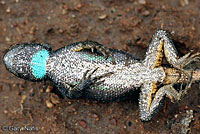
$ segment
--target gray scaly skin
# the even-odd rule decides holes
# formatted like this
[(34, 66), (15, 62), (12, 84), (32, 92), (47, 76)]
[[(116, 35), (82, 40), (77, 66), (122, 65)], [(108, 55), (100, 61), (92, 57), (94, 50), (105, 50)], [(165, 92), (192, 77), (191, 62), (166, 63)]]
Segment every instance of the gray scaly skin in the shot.
[[(113, 101), (121, 98), (125, 98), (128, 93), (138, 88), (141, 90), (139, 101), (140, 116), (141, 120), (146, 121), (150, 120), (157, 110), (165, 96), (169, 97), (172, 101), (179, 100), (185, 94), (192, 83), (200, 78), (200, 70), (185, 70), (184, 67), (193, 61), (196, 61), (199, 57), (200, 53), (193, 54), (189, 53), (180, 58), (177, 56), (177, 52), (172, 42), (165, 31), (159, 29), (153, 37), (145, 56), (144, 60), (139, 60), (135, 58), (135, 56), (120, 50), (109, 49), (96, 42), (92, 41), (79, 42), (71, 44), (67, 46), (54, 51), (52, 51), (50, 46), (46, 44), (34, 43), (29, 43), (19, 44), (11, 47), (4, 57), (4, 62), (8, 70), (17, 76), (26, 79), (34, 81), (49, 80), (53, 82), (63, 95), (69, 98), (83, 98), (94, 99), (100, 101)], [(179, 92), (173, 88), (173, 84), (182, 83), (188, 83), (186, 89)], [(163, 58), (164, 55), (171, 66), (170, 68), (160, 66)]]

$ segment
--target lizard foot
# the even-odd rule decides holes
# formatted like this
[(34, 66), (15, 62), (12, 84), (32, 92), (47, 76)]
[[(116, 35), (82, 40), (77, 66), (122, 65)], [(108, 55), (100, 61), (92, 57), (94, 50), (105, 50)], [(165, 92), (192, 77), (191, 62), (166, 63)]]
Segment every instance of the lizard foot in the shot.
[[(103, 81), (104, 83), (104, 80), (100, 81), (97, 81), (104, 77), (108, 77), (114, 73), (112, 72), (106, 73), (95, 77), (91, 78), (92, 74), (94, 74), (97, 70), (99, 68), (94, 69), (89, 75), (88, 72), (90, 71), (88, 69), (83, 75), (83, 77), (79, 84), (80, 87), (89, 88), (89, 86), (91, 86), (93, 84), (98, 85), (102, 83)], [(88, 75), (87, 77), (87, 73)]]
[(188, 78), (185, 89), (183, 89), (183, 82), (181, 85), (181, 89), (180, 87), (181, 90), (179, 94), (180, 97), (185, 95), (186, 93), (187, 95), (187, 91), (191, 88), (192, 82), (193, 84), (192, 78), (194, 70), (191, 70), (189, 74), (187, 73), (185, 72), (187, 71), (182, 70), (184, 74), (186, 74), (187, 79)]
[(192, 55), (190, 54), (193, 52), (190, 52), (188, 53), (179, 59), (179, 62), (177, 68), (182, 69), (186, 66), (192, 62), (199, 61), (200, 61), (200, 53), (196, 53)]

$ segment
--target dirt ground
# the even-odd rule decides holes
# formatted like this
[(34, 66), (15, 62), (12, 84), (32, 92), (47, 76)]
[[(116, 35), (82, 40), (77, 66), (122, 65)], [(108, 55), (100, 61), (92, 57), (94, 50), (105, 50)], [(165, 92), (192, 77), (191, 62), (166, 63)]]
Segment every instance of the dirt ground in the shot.
[[(200, 89), (198, 83), (193, 84), (187, 95), (178, 103), (172, 103), (167, 97), (164, 104), (164, 106), (150, 122), (141, 122), (138, 115), (138, 99), (139, 91), (134, 94), (134, 99), (129, 101), (104, 103), (86, 100), (69, 100), (59, 95), (57, 89), (52, 89), (51, 83), (36, 83), (20, 79), (8, 72), (3, 64), (2, 59), (6, 49), (15, 44), (25, 42), (34, 42), (49, 43), (54, 50), (73, 42), (82, 41), (87, 39), (96, 41), (108, 47), (122, 50), (137, 54), (142, 59), (154, 32), (159, 29), (168, 30), (180, 54), (183, 55), (191, 50), (200, 51), (200, 0), (166, 0), (162, 1), (158, 0), (122, 0), (124, 1), (116, 0), (47, 0), (0, 0), (0, 98), (0, 133), (18, 133), (20, 129), (25, 128), (20, 133), (35, 133), (44, 134), (49, 133), (66, 134), (85, 134), (89, 133), (96, 134), (157, 134), (182, 133), (186, 132), (194, 134), (200, 133)], [(181, 124), (182, 119), (189, 120), (188, 126)]]

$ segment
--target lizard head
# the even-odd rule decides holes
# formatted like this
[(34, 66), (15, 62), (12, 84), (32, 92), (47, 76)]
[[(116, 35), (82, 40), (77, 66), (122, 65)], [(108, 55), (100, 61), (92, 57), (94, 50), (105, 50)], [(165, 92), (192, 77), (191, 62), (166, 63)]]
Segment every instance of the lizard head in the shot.
[(21, 78), (33, 81), (37, 81), (41, 80), (45, 78), (46, 70), (46, 63), (49, 56), (49, 52), (51, 51), (51, 47), (50, 46), (46, 44), (34, 43), (24, 43), (22, 44), (18, 44), (11, 47), (10, 47), (6, 53), (3, 58), (3, 61), (7, 69), (12, 73)]

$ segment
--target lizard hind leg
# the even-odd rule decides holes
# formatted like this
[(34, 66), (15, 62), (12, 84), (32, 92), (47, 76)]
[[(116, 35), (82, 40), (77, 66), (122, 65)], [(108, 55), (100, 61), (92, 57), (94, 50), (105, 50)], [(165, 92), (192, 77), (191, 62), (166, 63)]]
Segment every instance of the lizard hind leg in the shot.
[(159, 30), (154, 36), (153, 40), (155, 41), (153, 42), (156, 42), (160, 40), (161, 42), (161, 39), (164, 43), (164, 46), (163, 44), (165, 58), (167, 59), (168, 63), (172, 65), (174, 67), (180, 69), (182, 69), (189, 64), (194, 61), (200, 61), (200, 53), (198, 52), (194, 54), (192, 54), (192, 51), (188, 53), (182, 57), (180, 57), (179, 58), (178, 53), (175, 47), (175, 46), (169, 36), (166, 31), (162, 30)]
[(117, 64), (116, 63), (111, 51), (109, 50), (110, 49), (102, 45), (97, 42), (93, 41), (84, 41), (86, 42), (82, 42), (78, 43), (72, 51), (78, 52), (79, 51), (86, 49), (91, 49), (91, 50), (93, 53), (95, 49), (101, 52), (105, 58), (106, 59), (108, 59), (108, 57), (111, 57), (112, 61), (113, 64)]
[[(169, 36), (167, 32), (163, 30), (158, 30), (154, 35), (146, 53), (146, 57), (145, 58), (144, 63), (152, 68), (153, 66), (153, 68), (160, 65), (161, 59), (164, 55), (169, 64), (178, 69), (182, 69), (189, 64), (194, 61), (200, 61), (200, 53), (192, 54), (192, 52), (187, 53), (187, 54), (182, 57), (179, 57), (176, 49), (175, 46)], [(165, 53), (162, 53), (163, 52)]]
[(164, 98), (166, 96), (173, 102), (180, 100), (183, 94), (180, 91), (180, 93), (174, 89), (173, 84), (166, 85), (158, 89), (157, 92), (153, 93), (151, 89), (153, 89), (153, 83), (147, 83), (149, 84), (144, 84), (142, 88), (140, 89), (142, 90), (140, 96), (139, 102), (140, 114), (140, 119), (143, 121), (149, 121), (156, 113), (161, 105)]

